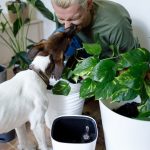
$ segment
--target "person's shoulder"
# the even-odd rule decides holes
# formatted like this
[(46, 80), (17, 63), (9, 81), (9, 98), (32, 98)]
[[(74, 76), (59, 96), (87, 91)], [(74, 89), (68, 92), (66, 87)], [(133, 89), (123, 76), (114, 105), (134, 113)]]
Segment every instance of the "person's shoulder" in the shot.
[(112, 1), (100, 0), (94, 0), (94, 6), (95, 16), (96, 20), (107, 20), (109, 23), (109, 21), (113, 23), (118, 22), (124, 18), (130, 18), (130, 16), (127, 10), (121, 5), (117, 3)]

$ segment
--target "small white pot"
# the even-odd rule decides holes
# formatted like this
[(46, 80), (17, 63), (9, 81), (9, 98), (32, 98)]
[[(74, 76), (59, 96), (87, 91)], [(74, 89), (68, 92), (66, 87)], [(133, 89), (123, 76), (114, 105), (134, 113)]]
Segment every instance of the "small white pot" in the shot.
[(106, 150), (149, 150), (150, 148), (150, 121), (144, 121), (133, 119), (126, 117), (125, 117), (114, 112), (109, 108), (107, 108), (112, 106), (109, 104), (103, 104), (106, 102), (101, 102), (100, 100), (100, 108), (102, 121), (104, 133), (106, 148)]
[[(51, 90), (49, 93), (49, 102), (48, 111), (47, 109), (45, 120), (46, 120), (46, 124), (50, 129), (55, 118), (62, 115), (81, 115), (83, 110), (84, 102), (84, 100), (79, 97), (80, 84), (75, 84), (69, 83), (71, 87), (71, 91), (68, 96), (60, 95), (54, 95)], [(56, 83), (56, 81), (51, 79), (50, 82), (52, 85)]]
[[(96, 121), (92, 118), (87, 116), (81, 115), (75, 115), (73, 116), (61, 116), (55, 119), (52, 126), (51, 135), (52, 144), (53, 150), (95, 150), (98, 133)], [(87, 134), (89, 138), (88, 140), (83, 140), (83, 135), (84, 135)], [(86, 130), (87, 126), (89, 130), (88, 131)]]

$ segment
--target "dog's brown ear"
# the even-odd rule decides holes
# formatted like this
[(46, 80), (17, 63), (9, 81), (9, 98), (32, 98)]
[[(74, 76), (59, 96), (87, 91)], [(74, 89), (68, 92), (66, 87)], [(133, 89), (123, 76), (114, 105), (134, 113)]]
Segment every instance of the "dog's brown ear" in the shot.
[(54, 78), (57, 80), (60, 79), (64, 68), (64, 64), (62, 62), (60, 63), (56, 63), (53, 71)]
[(38, 53), (46, 49), (47, 45), (47, 40), (41, 40), (41, 41), (33, 46), (28, 52), (28, 58), (32, 60), (33, 60)]

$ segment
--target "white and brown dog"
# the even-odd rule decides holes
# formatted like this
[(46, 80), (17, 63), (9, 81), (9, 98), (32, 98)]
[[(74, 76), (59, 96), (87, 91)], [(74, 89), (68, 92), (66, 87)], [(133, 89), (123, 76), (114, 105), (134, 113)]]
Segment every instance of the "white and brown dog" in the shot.
[(34, 58), (30, 66), (30, 69), (17, 73), (13, 78), (7, 81), (0, 84), (0, 133), (7, 132), (15, 128), (18, 138), (19, 142), (19, 146), (21, 150), (30, 150), (34, 149), (27, 139), (25, 124), (28, 120), (31, 125), (31, 129), (38, 143), (39, 148), (42, 150), (49, 150), (46, 144), (45, 135), (44, 131), (45, 113), (48, 107), (49, 102), (48, 101), (49, 99), (48, 94), (47, 85), (49, 85), (49, 78), (51, 74), (57, 79), (59, 79), (63, 70), (64, 53), (66, 49), (69, 44), (71, 39), (75, 32), (75, 27), (67, 28), (64, 32), (57, 32), (52, 35), (49, 39), (41, 42), (36, 45), (29, 53), (30, 58)]

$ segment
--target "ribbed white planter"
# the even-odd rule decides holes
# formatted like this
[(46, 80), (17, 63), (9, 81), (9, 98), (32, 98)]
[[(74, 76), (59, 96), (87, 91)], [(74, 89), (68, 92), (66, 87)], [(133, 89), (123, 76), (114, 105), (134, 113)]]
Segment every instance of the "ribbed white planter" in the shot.
[[(52, 142), (53, 150), (95, 150), (96, 146), (97, 137), (98, 135), (98, 131), (96, 121), (92, 118), (87, 116), (81, 115), (76, 115), (74, 116), (61, 116), (55, 119), (52, 126), (51, 134), (51, 138)], [(84, 140), (83, 136), (84, 137), (88, 138), (88, 140)], [(88, 128), (87, 132), (86, 129), (86, 128)]]
[(111, 107), (110, 104), (108, 105), (100, 101), (100, 108), (102, 121), (104, 133), (106, 148), (106, 150), (149, 150), (150, 148), (150, 121), (144, 121), (133, 119), (126, 117), (120, 115), (114, 112), (109, 108), (107, 107)]
[[(46, 125), (50, 128), (51, 128), (53, 121), (53, 120), (59, 116), (64, 115), (81, 115), (83, 110), (84, 102), (84, 100), (79, 97), (80, 84), (75, 84), (69, 83), (71, 87), (71, 91), (68, 96), (58, 95), (56, 95), (52, 94), (52, 91), (50, 91), (49, 96), (49, 102), (48, 111), (47, 109), (45, 120), (46, 118)], [(54, 84), (57, 82), (54, 80), (50, 80), (51, 85), (52, 84)]]

